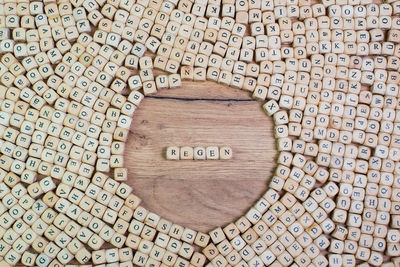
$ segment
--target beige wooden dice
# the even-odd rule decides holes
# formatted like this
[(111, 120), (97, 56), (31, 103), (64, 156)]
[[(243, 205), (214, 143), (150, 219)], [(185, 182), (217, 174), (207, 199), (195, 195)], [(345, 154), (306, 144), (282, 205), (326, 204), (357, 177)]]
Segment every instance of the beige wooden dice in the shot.
[(227, 146), (223, 146), (225, 147), (220, 147), (219, 152), (219, 159), (223, 160), (227, 160), (232, 158), (233, 154), (232, 153), (232, 148)]
[(206, 158), (206, 149), (203, 147), (195, 147), (194, 150), (194, 159), (197, 160), (205, 160)]
[(206, 159), (209, 160), (218, 160), (219, 158), (219, 148), (214, 146), (211, 146), (206, 148)]
[(193, 160), (193, 147), (185, 146), (180, 148), (180, 159), (183, 160)]
[(179, 160), (180, 158), (180, 148), (178, 147), (168, 147), (166, 151), (166, 159), (169, 160)]

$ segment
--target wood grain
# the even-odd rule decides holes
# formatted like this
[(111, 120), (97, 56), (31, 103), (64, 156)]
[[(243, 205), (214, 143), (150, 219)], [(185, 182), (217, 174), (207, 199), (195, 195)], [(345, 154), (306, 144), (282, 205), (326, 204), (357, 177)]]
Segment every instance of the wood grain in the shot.
[[(160, 91), (154, 96), (145, 98), (135, 113), (125, 151), (125, 165), (128, 169), (129, 178), (128, 183), (133, 187), (134, 193), (142, 198), (144, 207), (175, 223), (201, 231), (208, 231), (217, 226), (227, 224), (243, 214), (261, 195), (265, 190), (275, 164), (276, 149), (272, 131), (272, 120), (264, 114), (260, 103), (250, 98), (249, 93), (210, 82), (195, 83), (191, 82), (184, 82), (181, 88)], [(164, 154), (165, 148), (172, 145), (181, 146), (230, 145), (233, 150), (233, 159), (228, 161), (167, 161)]]

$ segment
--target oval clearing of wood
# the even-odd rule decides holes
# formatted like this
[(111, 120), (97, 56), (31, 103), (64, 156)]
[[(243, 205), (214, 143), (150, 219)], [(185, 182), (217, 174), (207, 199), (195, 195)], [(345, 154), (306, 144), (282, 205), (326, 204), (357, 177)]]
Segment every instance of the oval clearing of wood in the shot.
[[(143, 206), (169, 220), (189, 228), (207, 232), (218, 226), (226, 224), (241, 216), (265, 191), (276, 161), (275, 142), (272, 131), (272, 120), (266, 116), (259, 102), (249, 98), (247, 93), (220, 85), (215, 85), (209, 82), (191, 84), (186, 82), (179, 89), (159, 91), (154, 98), (145, 98), (134, 115), (130, 135), (127, 140), (124, 158), (128, 173), (128, 184), (133, 187), (133, 192), (144, 200)], [(234, 158), (228, 161), (166, 161), (163, 148), (176, 144), (193, 146), (228, 145), (233, 148)]]

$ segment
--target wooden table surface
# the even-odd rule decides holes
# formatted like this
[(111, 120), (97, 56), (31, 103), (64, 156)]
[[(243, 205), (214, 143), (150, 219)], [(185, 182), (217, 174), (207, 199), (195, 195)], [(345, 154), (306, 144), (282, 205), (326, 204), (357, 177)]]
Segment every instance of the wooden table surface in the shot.
[[(163, 90), (144, 99), (135, 114), (125, 150), (125, 165), (128, 169), (128, 184), (132, 186), (135, 194), (142, 198), (144, 207), (175, 223), (200, 231), (206, 232), (218, 226), (223, 226), (244, 214), (266, 190), (274, 168), (277, 155), (273, 135), (273, 126), (272, 119), (265, 115), (260, 102), (252, 99), (250, 93), (207, 81), (208, 82), (183, 82), (182, 88)], [(233, 159), (226, 161), (166, 161), (165, 156), (165, 148), (169, 146), (228, 146), (233, 148)]]

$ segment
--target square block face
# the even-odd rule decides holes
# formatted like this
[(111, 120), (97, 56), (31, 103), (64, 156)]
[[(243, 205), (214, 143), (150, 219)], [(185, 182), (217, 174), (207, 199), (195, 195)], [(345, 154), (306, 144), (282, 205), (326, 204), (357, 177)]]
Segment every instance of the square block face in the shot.
[(219, 152), (219, 157), (222, 161), (223, 160), (231, 159), (233, 155), (232, 148), (230, 147), (224, 146), (226, 147), (220, 147)]
[(185, 147), (181, 147), (180, 150), (180, 159), (183, 160), (193, 160), (193, 148), (191, 147), (187, 147), (187, 146)]
[(206, 158), (206, 149), (203, 147), (195, 147), (194, 150), (194, 159), (197, 160), (205, 160)]
[(166, 159), (169, 160), (179, 160), (180, 158), (180, 148), (178, 147), (168, 147), (166, 151)]
[(206, 159), (209, 160), (218, 160), (219, 158), (219, 148), (217, 147), (207, 147), (206, 150)]

